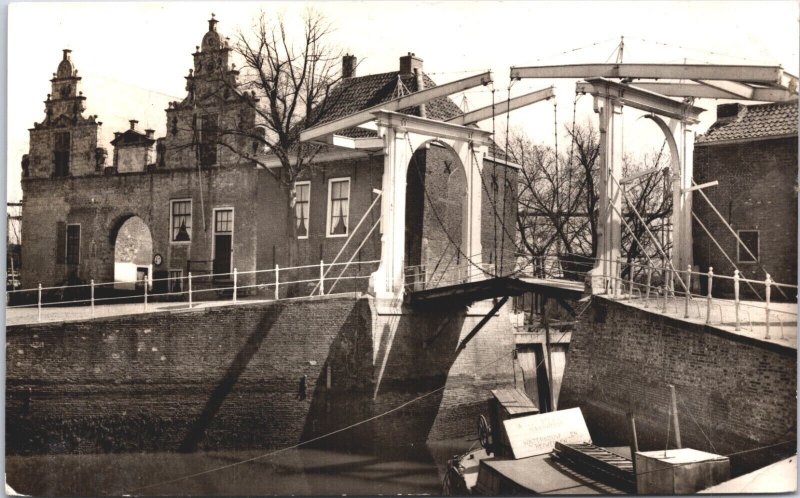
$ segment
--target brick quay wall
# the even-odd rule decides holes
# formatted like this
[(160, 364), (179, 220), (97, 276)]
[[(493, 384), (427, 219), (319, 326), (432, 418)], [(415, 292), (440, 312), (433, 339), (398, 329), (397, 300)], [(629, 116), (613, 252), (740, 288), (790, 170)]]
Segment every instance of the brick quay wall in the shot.
[(246, 304), (190, 311), (168, 311), (91, 320), (7, 327), (6, 454), (41, 454), (279, 448), (305, 441), (387, 411), (436, 389), (435, 393), (381, 418), (319, 442), (360, 449), (377, 444), (408, 444), (475, 433), (475, 415), (485, 412), (490, 388), (514, 382), (511, 360), (514, 339), (503, 311), (458, 355), (454, 348), (482, 316), (464, 309), (433, 313), (417, 313), (406, 309), (390, 314), (378, 313), (371, 298), (349, 295), (333, 297)]
[[(699, 324), (685, 322), (595, 296), (591, 305), (572, 336), (558, 408), (580, 407), (596, 443), (609, 445), (629, 443), (626, 413), (635, 413), (639, 445), (642, 450), (664, 449), (667, 438), (671, 383), (676, 387), (680, 428), (683, 446), (724, 455), (739, 454), (731, 456), (732, 472), (740, 473), (765, 465), (796, 452), (796, 349), (753, 339)], [(674, 447), (674, 427), (670, 429), (670, 447)], [(772, 446), (758, 451), (749, 450)], [(773, 446), (786, 441), (792, 443)]]

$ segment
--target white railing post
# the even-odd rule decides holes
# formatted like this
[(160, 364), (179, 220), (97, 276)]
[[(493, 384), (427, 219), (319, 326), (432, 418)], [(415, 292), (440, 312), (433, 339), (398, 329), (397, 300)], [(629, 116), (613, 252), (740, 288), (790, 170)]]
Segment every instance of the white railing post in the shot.
[(91, 316), (94, 317), (95, 313), (95, 284), (94, 279), (90, 279), (90, 292), (91, 312)]
[(40, 282), (38, 285), (38, 290), (37, 309), (38, 307), (37, 321), (41, 322), (42, 300), (42, 285)]
[(279, 271), (280, 267), (277, 263), (275, 266), (275, 288), (274, 299), (277, 300), (279, 299)]
[(632, 261), (629, 265), (629, 298), (632, 302), (633, 298), (633, 287), (634, 269), (634, 265)]
[(324, 285), (324, 264), (323, 260), (320, 260), (319, 272), (320, 278), (319, 284), (320, 290), (320, 295), (324, 295), (325, 294)]
[(192, 273), (188, 271), (188, 290), (189, 304), (189, 308), (192, 308)]
[(687, 289), (685, 292), (685, 309), (684, 318), (689, 318), (689, 308), (690, 294), (691, 284), (690, 286), (692, 269), (691, 265), (687, 265)]
[(740, 299), (739, 295), (740, 289), (740, 284), (739, 280), (740, 278), (739, 271), (738, 269), (734, 271), (734, 293), (735, 301), (734, 299), (735, 311), (735, 331), (740, 331), (740, 320), (739, 313)]
[(663, 308), (663, 313), (667, 313), (668, 296), (669, 292), (668, 285), (668, 274), (669, 270), (665, 267), (663, 275), (664, 276), (663, 289), (664, 293)]
[(771, 286), (773, 282), (770, 275), (766, 273), (765, 286), (765, 292), (766, 296), (765, 305), (766, 303), (765, 312), (765, 320), (766, 330), (765, 339), (770, 339), (770, 309), (769, 309), (771, 293)]
[(646, 293), (645, 308), (647, 308), (649, 304), (650, 291), (651, 283), (652, 271), (652, 267), (648, 266), (647, 268), (646, 285)]
[(237, 268), (233, 268), (233, 292), (232, 297), (234, 305), (236, 302), (237, 304), (237, 287), (238, 273)]
[(146, 312), (148, 309), (148, 280), (147, 276), (145, 276), (142, 281), (143, 281), (144, 295), (144, 311)]
[(713, 298), (712, 297), (713, 275), (713, 267), (709, 267), (708, 273), (707, 290), (707, 312), (705, 324), (710, 324), (710, 318), (712, 302)]
[(614, 295), (617, 299), (622, 297), (621, 281), (622, 269), (622, 257), (617, 257), (617, 265), (615, 273), (614, 288)]

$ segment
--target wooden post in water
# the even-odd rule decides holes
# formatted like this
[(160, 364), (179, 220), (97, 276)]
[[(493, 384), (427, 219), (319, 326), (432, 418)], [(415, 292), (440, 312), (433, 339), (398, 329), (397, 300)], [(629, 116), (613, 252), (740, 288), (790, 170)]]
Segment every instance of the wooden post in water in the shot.
[(627, 415), (629, 426), (629, 443), (631, 455), (631, 459), (633, 467), (634, 478), (636, 479), (637, 474), (636, 469), (636, 454), (639, 450), (638, 447), (638, 441), (636, 432), (635, 417), (632, 412), (628, 412)]
[(546, 368), (549, 391), (549, 402), (550, 406), (548, 411), (556, 411), (554, 396), (552, 377), (551, 345), (550, 341), (549, 324), (547, 313), (547, 300), (545, 297), (543, 307), (543, 320), (545, 331), (545, 341), (547, 363)]
[(676, 393), (674, 385), (670, 384), (672, 411), (673, 423), (675, 435), (676, 448), (682, 448), (681, 436), (679, 422), (678, 418), (677, 403)]

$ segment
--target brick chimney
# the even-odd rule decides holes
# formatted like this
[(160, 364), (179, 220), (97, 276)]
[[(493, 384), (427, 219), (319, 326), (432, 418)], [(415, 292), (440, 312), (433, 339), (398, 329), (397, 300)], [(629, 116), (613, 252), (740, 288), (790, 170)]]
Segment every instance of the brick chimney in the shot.
[(400, 64), (399, 71), (401, 76), (403, 75), (414, 74), (416, 70), (421, 72), (423, 68), (423, 60), (419, 58), (412, 52), (407, 52), (409, 53), (405, 56), (400, 57)]
[(726, 103), (717, 105), (717, 123), (724, 123), (732, 121), (737, 118), (745, 107), (744, 105), (737, 103)]
[(347, 54), (342, 57), (342, 79), (352, 78), (356, 76), (357, 59), (355, 55)]
[(135, 120), (131, 119), (130, 121), (129, 119), (130, 126), (130, 130), (135, 130), (136, 126), (136, 125), (138, 122), (138, 120)]
[(156, 130), (150, 129), (146, 129), (145, 132), (147, 138), (152, 139), (154, 138), (154, 131)]

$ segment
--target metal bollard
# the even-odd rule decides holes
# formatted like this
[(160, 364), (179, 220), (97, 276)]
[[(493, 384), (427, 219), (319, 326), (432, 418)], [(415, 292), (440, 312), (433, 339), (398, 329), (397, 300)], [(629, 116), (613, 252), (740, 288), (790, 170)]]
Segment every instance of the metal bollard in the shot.
[(324, 265), (323, 260), (320, 260), (320, 265), (319, 270), (320, 280), (319, 284), (320, 288), (320, 295), (324, 295), (325, 294), (324, 287)]
[(705, 324), (710, 324), (710, 318), (712, 302), (713, 298), (712, 297), (713, 271), (713, 267), (709, 267), (708, 273), (707, 298), (707, 312)]
[(772, 280), (770, 275), (766, 273), (765, 286), (765, 290), (766, 298), (765, 305), (766, 303), (765, 312), (765, 316), (766, 332), (765, 339), (771, 339), (770, 334), (770, 311), (769, 307), (770, 303), (771, 291)]
[(190, 271), (188, 274), (188, 288), (189, 304), (189, 308), (192, 308), (192, 274)]
[(42, 286), (40, 282), (38, 285), (38, 295), (37, 306), (38, 310), (37, 321), (41, 321), (42, 299)]
[(237, 268), (233, 268), (233, 292), (232, 297), (234, 305), (236, 302), (237, 304), (237, 287), (238, 273)]
[(690, 286), (691, 278), (691, 273), (692, 269), (691, 265), (687, 265), (687, 289), (685, 292), (685, 309), (684, 318), (689, 318), (689, 308), (690, 294), (691, 284)]
[(739, 287), (740, 283), (739, 280), (740, 278), (738, 269), (734, 271), (734, 292), (735, 298), (734, 302), (735, 306), (735, 331), (739, 331), (740, 327), (739, 306), (740, 306), (739, 299)]
[(148, 280), (146, 276), (143, 278), (144, 298), (144, 311), (147, 312), (148, 308)]
[(94, 317), (95, 313), (95, 284), (94, 279), (91, 279), (90, 284), (90, 292), (91, 312), (91, 316)]
[(279, 269), (280, 269), (278, 264), (276, 264), (275, 267), (275, 288), (274, 299), (277, 300), (279, 299)]

